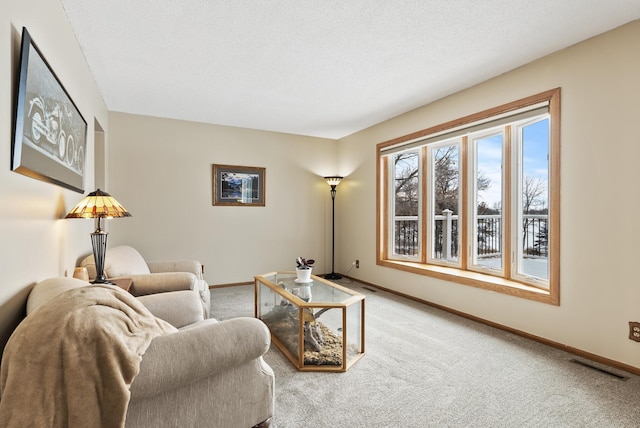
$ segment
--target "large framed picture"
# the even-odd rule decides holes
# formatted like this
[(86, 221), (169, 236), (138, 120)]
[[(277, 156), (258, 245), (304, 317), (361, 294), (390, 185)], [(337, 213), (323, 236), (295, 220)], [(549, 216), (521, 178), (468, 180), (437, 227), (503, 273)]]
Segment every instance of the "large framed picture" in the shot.
[(84, 193), (84, 182), (87, 128), (87, 123), (31, 38), (27, 29), (23, 27), (18, 88), (12, 150), (12, 170), (28, 176), (68, 188), (80, 193)]
[(239, 166), (223, 165), (213, 164), (213, 206), (265, 206), (265, 168), (257, 167)]

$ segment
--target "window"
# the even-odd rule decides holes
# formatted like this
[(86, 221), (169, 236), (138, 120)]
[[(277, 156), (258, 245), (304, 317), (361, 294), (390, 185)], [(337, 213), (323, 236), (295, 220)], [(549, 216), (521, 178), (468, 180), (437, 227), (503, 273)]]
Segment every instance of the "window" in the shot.
[(429, 212), (427, 216), (429, 226), (427, 234), (427, 242), (429, 249), (428, 261), (432, 263), (448, 264), (459, 266), (460, 235), (458, 230), (461, 208), (460, 163), (461, 141), (457, 139), (453, 141), (447, 141), (426, 146), (428, 167), (427, 191)]
[(393, 223), (394, 231), (393, 247), (392, 251), (394, 255), (410, 258), (417, 258), (419, 248), (418, 244), (419, 228), (419, 199), (419, 154), (413, 151), (396, 155), (393, 162), (394, 190), (394, 197), (391, 201), (393, 207), (394, 219)]
[(387, 142), (378, 145), (378, 264), (558, 305), (559, 291), (559, 105), (560, 89), (550, 91)]

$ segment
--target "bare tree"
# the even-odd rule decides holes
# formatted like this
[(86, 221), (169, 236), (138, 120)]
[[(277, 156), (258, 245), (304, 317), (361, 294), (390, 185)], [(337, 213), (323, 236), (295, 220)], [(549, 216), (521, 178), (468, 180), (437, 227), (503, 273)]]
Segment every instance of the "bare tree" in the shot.
[[(436, 203), (435, 212), (439, 213), (446, 209), (451, 210), (454, 214), (458, 214), (459, 184), (459, 152), (457, 146), (451, 145), (434, 150), (434, 170), (435, 180), (434, 184), (435, 202)], [(478, 192), (488, 189), (491, 184), (491, 180), (487, 177), (480, 173), (478, 175), (476, 185)]]
[(547, 200), (542, 196), (546, 196), (547, 190), (546, 181), (538, 177), (526, 176), (523, 181), (523, 187), (522, 191), (523, 201), (523, 214), (530, 214), (532, 209), (535, 207), (543, 207)]
[(439, 213), (446, 209), (451, 210), (454, 214), (458, 214), (459, 165), (458, 147), (451, 145), (434, 150), (434, 181), (433, 185), (435, 201), (434, 211)]
[[(522, 194), (522, 214), (547, 213), (546, 202), (547, 190), (547, 182), (542, 178), (530, 176), (526, 176), (523, 181)], [(534, 252), (539, 255), (543, 253), (546, 246), (547, 238), (547, 227), (546, 223), (542, 223), (537, 233), (536, 241), (534, 244)], [(527, 245), (529, 237), (529, 233), (535, 233), (535, 227), (533, 227), (535, 219), (524, 216), (522, 224), (523, 230), (523, 251), (527, 251)]]
[(399, 153), (394, 159), (395, 165), (395, 214), (400, 216), (418, 215), (418, 205), (419, 189), (418, 174), (419, 170), (418, 165), (418, 154), (414, 152)]
[[(407, 152), (398, 154), (394, 157), (395, 201), (395, 216), (418, 216), (419, 204), (419, 157), (417, 152)], [(418, 246), (418, 224), (417, 220), (410, 220), (396, 221), (395, 226), (394, 238), (395, 242), (394, 245), (396, 253), (413, 256), (417, 254)]]

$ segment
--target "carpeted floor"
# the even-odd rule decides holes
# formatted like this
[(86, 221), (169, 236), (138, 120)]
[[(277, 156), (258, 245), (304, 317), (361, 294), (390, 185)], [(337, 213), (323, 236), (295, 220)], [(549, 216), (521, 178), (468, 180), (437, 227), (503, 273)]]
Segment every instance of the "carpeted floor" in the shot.
[[(346, 373), (298, 372), (273, 344), (264, 360), (273, 368), (276, 378), (276, 401), (273, 428), (329, 427), (509, 427), (606, 427), (640, 427), (640, 377), (590, 361), (518, 336), (456, 316), (434, 308), (347, 280), (337, 281), (366, 295), (366, 355)], [(253, 285), (212, 289), (212, 316), (219, 319), (253, 315)], [(624, 379), (578, 364), (576, 360), (608, 371)]]

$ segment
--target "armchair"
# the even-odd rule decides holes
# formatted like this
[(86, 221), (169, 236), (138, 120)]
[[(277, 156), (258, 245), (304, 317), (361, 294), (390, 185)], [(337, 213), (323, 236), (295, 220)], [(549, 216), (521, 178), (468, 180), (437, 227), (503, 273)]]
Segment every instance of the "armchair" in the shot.
[[(203, 277), (203, 267), (199, 261), (191, 260), (154, 261), (146, 262), (140, 253), (132, 247), (123, 245), (107, 249), (105, 260), (104, 273), (108, 279), (131, 278), (132, 284), (129, 291), (135, 296), (141, 296), (172, 291), (185, 290), (191, 290), (200, 298), (206, 319), (210, 316), (210, 293), (208, 285)], [(91, 280), (95, 279), (96, 271), (94, 257), (90, 255), (83, 260), (80, 265), (86, 268)]]
[[(270, 346), (270, 335), (266, 325), (256, 318), (237, 318), (224, 321), (203, 318), (200, 299), (189, 290), (151, 294), (135, 298), (114, 286), (98, 286), (112, 287), (122, 302), (137, 300), (154, 316), (173, 325), (164, 333), (153, 338), (139, 360), (139, 371), (130, 385), (124, 427), (173, 427), (180, 426), (237, 427), (268, 427), (274, 412), (274, 373), (262, 358)], [(89, 397), (80, 397), (48, 390), (65, 383), (43, 382), (39, 370), (51, 364), (46, 341), (37, 341), (39, 329), (23, 329), (13, 343), (9, 342), (2, 360), (2, 372), (20, 380), (27, 370), (35, 380), (29, 384), (18, 382), (4, 384), (5, 376), (0, 383), (0, 420), (10, 414), (12, 422), (8, 426), (38, 426), (46, 420), (56, 426), (77, 422), (88, 414), (104, 414), (119, 394), (109, 392), (114, 379), (95, 377), (97, 384), (94, 388), (85, 385)], [(47, 317), (53, 308), (65, 309), (65, 314), (79, 312), (58, 306), (63, 293), (90, 286), (87, 282), (72, 278), (50, 278), (37, 284), (30, 293), (27, 303), (27, 318), (32, 326), (50, 325), (74, 350), (76, 345), (88, 359), (107, 358), (102, 352), (92, 356), (94, 341), (85, 346), (86, 337), (73, 328), (60, 330), (59, 326), (76, 326), (68, 323), (57, 324), (64, 316)], [(103, 306), (95, 319), (99, 333), (110, 332), (116, 337), (126, 336), (128, 325), (123, 326), (123, 332), (111, 330), (110, 317), (118, 316), (122, 311), (106, 311)], [(30, 358), (35, 362), (26, 365), (22, 345), (41, 350), (39, 359)], [(124, 359), (116, 349), (109, 363), (96, 366), (122, 367), (130, 371), (124, 363)], [(63, 370), (60, 379), (74, 378), (77, 374), (64, 373), (78, 370), (77, 366), (56, 365), (55, 371)], [(59, 407), (51, 405), (51, 395), (55, 395)], [(30, 389), (33, 384), (39, 385), (37, 393)], [(100, 392), (104, 392), (100, 400), (92, 399)], [(136, 335), (143, 334), (136, 326)], [(53, 415), (60, 418), (54, 424)], [(78, 298), (79, 308), (84, 303)], [(79, 320), (85, 325), (85, 316)]]
[(218, 322), (212, 318), (204, 320), (198, 313), (193, 293), (186, 291), (178, 291), (137, 297), (153, 314), (178, 328), (179, 332), (155, 338), (144, 355), (140, 365), (140, 371), (131, 386), (131, 397), (127, 413), (126, 427), (165, 427), (188, 426), (233, 427), (268, 427), (274, 411), (274, 373), (261, 357), (269, 350), (270, 336), (268, 329), (260, 320), (253, 318), (237, 318)]

